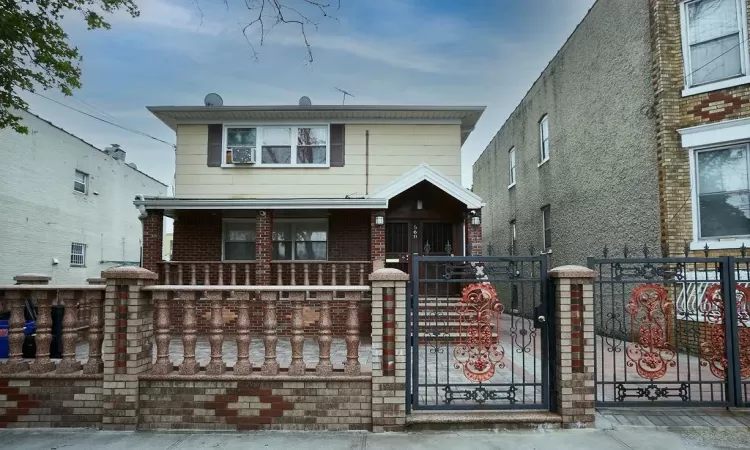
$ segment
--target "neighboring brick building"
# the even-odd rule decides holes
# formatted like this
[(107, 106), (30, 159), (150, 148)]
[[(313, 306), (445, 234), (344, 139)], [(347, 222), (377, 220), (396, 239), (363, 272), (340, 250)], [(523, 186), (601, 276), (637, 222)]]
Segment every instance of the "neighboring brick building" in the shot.
[(529, 246), (551, 252), (554, 264), (585, 264), (585, 257), (598, 254), (605, 245), (619, 254), (626, 245), (633, 250), (648, 246), (654, 255), (665, 249), (672, 255), (682, 255), (686, 244), (695, 252), (708, 245), (718, 255), (750, 244), (750, 65), (747, 0), (598, 0), (474, 165), (474, 191), (488, 203), (482, 214), (485, 243), (496, 255), (514, 249), (524, 253)]

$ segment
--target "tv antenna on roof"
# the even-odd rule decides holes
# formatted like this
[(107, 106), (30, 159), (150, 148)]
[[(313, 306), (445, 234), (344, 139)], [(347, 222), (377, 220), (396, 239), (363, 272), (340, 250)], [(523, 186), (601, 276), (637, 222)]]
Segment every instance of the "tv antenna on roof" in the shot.
[(355, 97), (355, 96), (348, 92), (344, 90), (337, 87), (333, 88), (335, 89), (342, 93), (343, 95), (342, 105), (346, 104), (345, 103), (346, 97), (349, 96), (353, 98)]

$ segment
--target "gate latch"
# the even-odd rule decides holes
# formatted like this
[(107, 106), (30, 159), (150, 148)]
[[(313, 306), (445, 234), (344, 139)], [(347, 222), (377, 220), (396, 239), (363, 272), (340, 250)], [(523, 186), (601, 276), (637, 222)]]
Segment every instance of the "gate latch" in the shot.
[(541, 305), (534, 308), (534, 327), (538, 329), (544, 327), (547, 322), (547, 318), (546, 318), (544, 310)]

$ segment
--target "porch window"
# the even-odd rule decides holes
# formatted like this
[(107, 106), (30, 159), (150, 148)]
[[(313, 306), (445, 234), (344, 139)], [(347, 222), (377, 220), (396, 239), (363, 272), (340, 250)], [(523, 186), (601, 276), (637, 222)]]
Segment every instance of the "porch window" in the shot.
[(224, 225), (224, 260), (230, 261), (245, 260), (255, 260), (255, 221), (241, 221), (226, 221)]
[(745, 144), (695, 151), (695, 157), (697, 193), (694, 197), (696, 204), (699, 239), (710, 239), (729, 238), (750, 236), (750, 146)]
[(277, 260), (327, 260), (327, 250), (328, 224), (326, 219), (292, 220), (279, 219), (274, 223), (273, 238), (273, 250), (272, 259)]

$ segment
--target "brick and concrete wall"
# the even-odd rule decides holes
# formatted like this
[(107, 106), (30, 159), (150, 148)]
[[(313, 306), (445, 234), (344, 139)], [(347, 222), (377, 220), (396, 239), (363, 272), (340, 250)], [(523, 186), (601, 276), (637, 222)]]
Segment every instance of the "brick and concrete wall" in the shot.
[(0, 379), (0, 428), (9, 428), (92, 427), (100, 427), (102, 418), (102, 380), (100, 375), (86, 377), (78, 375), (69, 378), (57, 375), (50, 375), (34, 377), (26, 375), (22, 377)]
[[(678, 129), (727, 120), (750, 117), (750, 84), (683, 97), (684, 77), (680, 15), (680, 2), (672, 0), (649, 0), (652, 41), (652, 67), (653, 89), (656, 93), (654, 111), (657, 127), (657, 150), (662, 242), (668, 245), (671, 256), (682, 256), (684, 244), (694, 240), (692, 222), (691, 179), (688, 150), (682, 147)], [(737, 251), (711, 251), (712, 256), (738, 253)]]
[(286, 376), (276, 380), (221, 379), (211, 380), (163, 380), (151, 379), (142, 381), (139, 394), (139, 429), (184, 429), (251, 430), (270, 429), (293, 430), (369, 430), (371, 426), (371, 382), (368, 376), (357, 379), (290, 379)]

